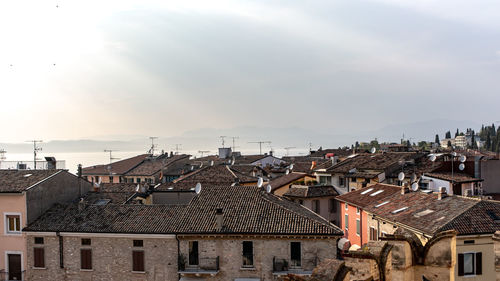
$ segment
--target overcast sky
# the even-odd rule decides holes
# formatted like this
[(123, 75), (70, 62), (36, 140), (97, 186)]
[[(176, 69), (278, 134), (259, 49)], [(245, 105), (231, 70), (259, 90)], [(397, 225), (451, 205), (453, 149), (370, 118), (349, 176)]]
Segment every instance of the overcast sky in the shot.
[(443, 118), (481, 122), (500, 120), (498, 112), (500, 97), (500, 1), (433, 0), (265, 1), (187, 1), (126, 1), (75, 1), (4, 1), (0, 10), (0, 116), (2, 123), (0, 142), (22, 141), (34, 138), (47, 140), (84, 138), (101, 135), (156, 135), (168, 137), (199, 128), (229, 128), (242, 126), (287, 127), (295, 126), (332, 132), (359, 132), (397, 123)]

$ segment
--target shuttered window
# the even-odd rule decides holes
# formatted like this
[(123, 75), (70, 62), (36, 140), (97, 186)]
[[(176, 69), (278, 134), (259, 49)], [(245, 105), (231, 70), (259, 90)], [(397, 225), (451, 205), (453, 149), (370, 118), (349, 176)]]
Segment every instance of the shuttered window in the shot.
[(370, 241), (371, 239), (373, 241), (378, 240), (377, 233), (377, 229), (373, 228), (375, 227), (370, 227)]
[(133, 265), (133, 271), (142, 272), (146, 271), (145, 270), (144, 259), (144, 251), (133, 251), (132, 255)]
[(81, 269), (91, 270), (92, 268), (92, 250), (90, 249), (81, 249)]
[(34, 248), (34, 267), (39, 268), (43, 268), (45, 267), (45, 263), (44, 248)]
[(477, 275), (482, 275), (482, 255), (481, 251), (476, 253), (462, 253), (458, 254), (458, 275), (460, 276)]

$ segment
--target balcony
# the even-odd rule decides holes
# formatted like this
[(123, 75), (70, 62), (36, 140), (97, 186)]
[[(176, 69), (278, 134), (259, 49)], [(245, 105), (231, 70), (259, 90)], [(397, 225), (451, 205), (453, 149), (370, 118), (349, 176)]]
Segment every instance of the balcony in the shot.
[(313, 270), (318, 264), (318, 257), (307, 258), (307, 259), (303, 258), (300, 260), (292, 260), (288, 258), (273, 257), (273, 274), (278, 276), (290, 274), (290, 273), (298, 275), (311, 275)]
[(10, 273), (2, 269), (0, 269), (0, 279), (1, 281), (5, 280), (9, 281), (16, 280), (25, 280), (25, 271), (14, 272)]
[(182, 275), (193, 275), (197, 276), (208, 275), (215, 276), (219, 271), (219, 257), (213, 258), (198, 258), (198, 265), (189, 265), (186, 258), (182, 255), (178, 257), (178, 273)]

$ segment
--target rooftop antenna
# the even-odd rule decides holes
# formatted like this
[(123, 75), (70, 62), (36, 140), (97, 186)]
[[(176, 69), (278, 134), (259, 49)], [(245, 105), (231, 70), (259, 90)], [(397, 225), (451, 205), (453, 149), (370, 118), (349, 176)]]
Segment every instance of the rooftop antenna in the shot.
[(199, 150), (198, 153), (201, 153), (201, 157), (203, 157), (206, 152), (207, 154), (211, 151), (206, 150)]
[(284, 148), (286, 151), (286, 156), (289, 156), (289, 150), (296, 148), (297, 147), (286, 147)]
[(25, 142), (32, 142), (33, 144), (34, 161), (34, 170), (36, 170), (37, 153), (38, 151), (42, 151), (42, 148), (37, 146), (37, 143), (41, 143), (44, 141), (42, 140), (30, 140)]
[(248, 142), (251, 143), (258, 143), (259, 145), (259, 149), (260, 153), (258, 154), (262, 155), (262, 144), (268, 143), (266, 144), (271, 144), (271, 141), (256, 141), (254, 142)]
[(220, 139), (221, 137), (222, 144), (222, 148), (224, 148), (225, 142), (225, 138), (228, 136), (219, 136)]
[(183, 144), (175, 144), (175, 152), (176, 150), (175, 155), (178, 155), (180, 148), (180, 146)]
[(154, 151), (157, 146), (154, 142), (155, 139), (158, 139), (158, 137), (150, 136), (152, 137), (148, 137), (151, 139), (151, 147), (149, 151), (148, 151), (152, 156), (154, 155)]
[(235, 140), (240, 138), (238, 137), (233, 137), (235, 136), (231, 137), (232, 138), (232, 142), (233, 146), (232, 147), (232, 151), (235, 151), (236, 147), (235, 144)]
[(105, 149), (104, 152), (108, 152), (109, 153), (109, 157), (110, 163), (111, 164), (113, 160), (117, 160), (121, 158), (118, 158), (112, 157), (112, 152), (114, 151), (118, 151), (116, 150)]

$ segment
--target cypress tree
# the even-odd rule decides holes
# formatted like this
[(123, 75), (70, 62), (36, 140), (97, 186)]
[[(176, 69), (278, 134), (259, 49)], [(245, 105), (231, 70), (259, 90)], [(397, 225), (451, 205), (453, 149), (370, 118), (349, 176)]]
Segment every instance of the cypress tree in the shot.
[(440, 144), (439, 136), (437, 133), (435, 137), (435, 142), (436, 144)]

